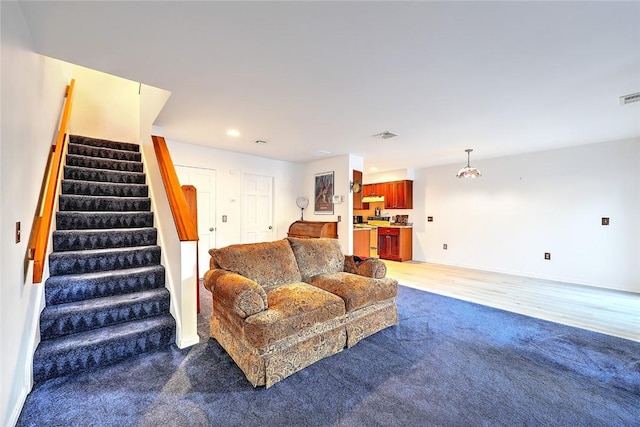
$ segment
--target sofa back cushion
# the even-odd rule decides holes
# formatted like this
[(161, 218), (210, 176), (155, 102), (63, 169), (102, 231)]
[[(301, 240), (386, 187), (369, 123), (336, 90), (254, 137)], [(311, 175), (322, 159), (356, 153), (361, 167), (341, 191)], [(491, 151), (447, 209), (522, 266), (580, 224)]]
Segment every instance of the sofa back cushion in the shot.
[(303, 281), (319, 274), (329, 273), (330, 274), (344, 271), (344, 257), (338, 240), (330, 238), (311, 238), (309, 239), (288, 237), (288, 240), (293, 251)]
[(256, 282), (265, 288), (287, 283), (301, 282), (301, 277), (296, 260), (290, 245), (286, 240), (277, 240), (279, 241), (245, 244), (237, 244), (218, 249), (211, 249), (209, 253), (215, 262), (220, 268), (235, 272)]

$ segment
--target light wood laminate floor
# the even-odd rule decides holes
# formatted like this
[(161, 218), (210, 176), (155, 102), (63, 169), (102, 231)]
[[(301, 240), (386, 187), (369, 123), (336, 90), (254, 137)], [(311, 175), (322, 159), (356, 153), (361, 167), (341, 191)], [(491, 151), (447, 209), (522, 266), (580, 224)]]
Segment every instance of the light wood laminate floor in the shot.
[(593, 287), (533, 278), (414, 261), (404, 262), (385, 261), (388, 271), (387, 276), (395, 278), (402, 285), (542, 319), (624, 338), (640, 342), (640, 294), (617, 291)]

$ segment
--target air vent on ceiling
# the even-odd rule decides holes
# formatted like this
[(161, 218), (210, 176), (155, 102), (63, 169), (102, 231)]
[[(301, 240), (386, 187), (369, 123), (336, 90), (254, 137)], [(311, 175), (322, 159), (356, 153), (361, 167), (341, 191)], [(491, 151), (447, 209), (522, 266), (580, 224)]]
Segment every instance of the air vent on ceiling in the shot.
[(332, 153), (329, 151), (324, 150), (320, 149), (316, 149), (312, 151), (312, 154), (317, 157), (326, 156)]
[(388, 131), (384, 131), (384, 132), (379, 133), (372, 136), (374, 137), (382, 139), (388, 139), (397, 136), (397, 135)]
[(620, 101), (621, 105), (623, 105), (640, 101), (640, 92), (636, 93), (630, 94), (623, 96), (620, 97)]

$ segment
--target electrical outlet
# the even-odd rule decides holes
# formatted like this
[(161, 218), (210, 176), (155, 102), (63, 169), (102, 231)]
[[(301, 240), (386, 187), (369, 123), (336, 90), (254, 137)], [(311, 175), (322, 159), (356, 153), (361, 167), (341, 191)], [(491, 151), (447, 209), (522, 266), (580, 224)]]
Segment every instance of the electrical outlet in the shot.
[(15, 243), (20, 243), (21, 239), (21, 224), (20, 222), (16, 222), (15, 231)]
[(443, 250), (447, 250), (448, 248), (448, 246), (445, 242), (443, 245)]
[(222, 215), (222, 222), (225, 223), (227, 222), (227, 215)]
[(428, 222), (433, 222), (433, 218), (432, 216), (428, 216), (427, 219)]
[(341, 217), (342, 216), (338, 215), (337, 220), (337, 222), (341, 222)]
[(601, 224), (604, 226), (608, 226), (610, 221), (609, 217), (602, 217)]
[(545, 253), (544, 254), (544, 259), (546, 260), (550, 260), (551, 258), (551, 254), (547, 252)]

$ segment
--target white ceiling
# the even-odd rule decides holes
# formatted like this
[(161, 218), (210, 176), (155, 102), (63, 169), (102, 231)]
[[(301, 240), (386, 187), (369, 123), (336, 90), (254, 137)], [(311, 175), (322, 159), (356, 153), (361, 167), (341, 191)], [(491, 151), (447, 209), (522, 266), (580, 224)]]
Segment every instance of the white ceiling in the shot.
[[(381, 171), (466, 161), (465, 148), (475, 148), (471, 160), (598, 142), (640, 137), (640, 103), (621, 106), (618, 97), (640, 91), (640, 2), (331, 2), (227, 2), (143, 1), (129, 2), (87, 1), (83, 2), (19, 1), (38, 53), (173, 92), (156, 123), (169, 139), (300, 163), (318, 159), (317, 149), (331, 153), (324, 156), (352, 153), (364, 157), (366, 171), (375, 166)], [(399, 136), (384, 140), (371, 136), (386, 130)], [(241, 136), (235, 139), (225, 134), (229, 128), (239, 129)], [(254, 144), (256, 138), (269, 142), (265, 145)]]

